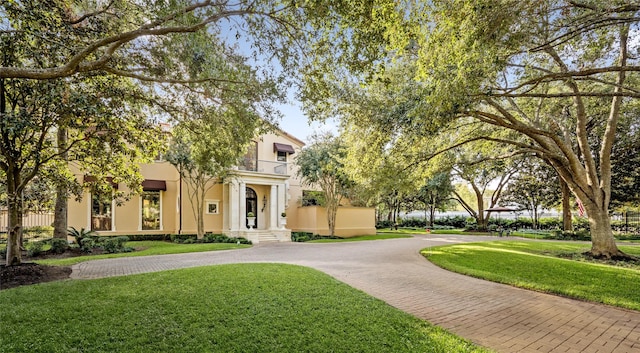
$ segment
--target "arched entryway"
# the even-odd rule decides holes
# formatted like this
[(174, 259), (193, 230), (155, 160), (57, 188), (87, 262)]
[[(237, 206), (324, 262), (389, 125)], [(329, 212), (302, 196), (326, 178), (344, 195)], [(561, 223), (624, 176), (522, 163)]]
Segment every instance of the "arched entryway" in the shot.
[[(246, 211), (248, 215), (250, 211), (251, 212), (252, 212), (256, 218), (255, 221), (256, 227), (258, 223), (257, 215), (258, 217), (258, 200), (257, 193), (252, 188), (248, 187), (246, 187)], [(246, 227), (249, 228), (248, 219), (246, 222)]]

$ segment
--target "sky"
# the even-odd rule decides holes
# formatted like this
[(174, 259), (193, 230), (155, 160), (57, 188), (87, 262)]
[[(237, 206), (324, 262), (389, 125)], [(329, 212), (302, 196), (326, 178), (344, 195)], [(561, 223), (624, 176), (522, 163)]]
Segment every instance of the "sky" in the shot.
[(293, 101), (289, 104), (277, 106), (283, 115), (282, 119), (279, 121), (280, 129), (307, 143), (309, 142), (309, 138), (313, 133), (329, 131), (337, 134), (337, 122), (332, 120), (323, 123), (319, 122), (309, 122), (308, 118), (301, 109), (301, 103)]

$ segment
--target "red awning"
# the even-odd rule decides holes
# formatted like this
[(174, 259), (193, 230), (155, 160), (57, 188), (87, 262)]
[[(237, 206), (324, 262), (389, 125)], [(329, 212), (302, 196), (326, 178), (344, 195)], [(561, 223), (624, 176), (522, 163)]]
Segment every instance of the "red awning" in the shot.
[(278, 143), (274, 143), (274, 152), (285, 152), (290, 154), (294, 154), (295, 152), (294, 148), (291, 145)]
[[(95, 183), (97, 180), (95, 176), (87, 175), (85, 175), (83, 181), (86, 183)], [(114, 182), (112, 177), (105, 177), (105, 180), (111, 184), (111, 185), (114, 189), (118, 189), (118, 183), (116, 183)]]
[(143, 191), (166, 191), (166, 181), (162, 180), (155, 180), (145, 179), (142, 183)]

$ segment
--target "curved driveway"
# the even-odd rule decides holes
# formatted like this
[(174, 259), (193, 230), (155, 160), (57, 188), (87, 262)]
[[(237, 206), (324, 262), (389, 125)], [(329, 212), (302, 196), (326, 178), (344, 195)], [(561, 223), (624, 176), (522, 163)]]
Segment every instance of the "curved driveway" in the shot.
[(500, 352), (640, 352), (640, 312), (608, 307), (515, 288), (460, 275), (439, 268), (426, 261), (418, 252), (426, 247), (450, 243), (485, 240), (489, 238), (469, 237), (454, 235), (424, 235), (411, 238), (355, 242), (306, 244), (302, 243), (280, 243), (260, 244), (248, 249), (238, 250), (97, 260), (73, 266), (72, 278), (81, 279), (105, 277), (226, 263), (277, 262), (304, 265), (320, 270), (393, 306), (451, 331), (476, 343)]

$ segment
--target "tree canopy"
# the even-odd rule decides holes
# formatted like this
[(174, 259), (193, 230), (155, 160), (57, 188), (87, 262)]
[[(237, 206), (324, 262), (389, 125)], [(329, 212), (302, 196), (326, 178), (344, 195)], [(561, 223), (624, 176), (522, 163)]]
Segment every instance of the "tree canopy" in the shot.
[[(574, 194), (583, 202), (589, 216), (592, 239), (591, 255), (606, 257), (624, 256), (617, 248), (612, 234), (608, 212), (611, 199), (611, 154), (622, 113), (640, 95), (636, 88), (640, 60), (634, 54), (640, 44), (635, 39), (640, 28), (640, 5), (627, 1), (552, 1), (453, 0), (420, 2), (415, 6), (406, 4), (406, 31), (402, 31), (390, 24), (386, 27), (388, 35), (396, 39), (395, 46), (388, 47), (388, 59), (376, 62), (370, 77), (353, 75), (344, 80), (315, 83), (329, 87), (342, 87), (346, 81), (355, 81), (364, 86), (385, 82), (385, 75), (396, 63), (411, 62), (415, 70), (406, 73), (415, 83), (420, 103), (418, 109), (405, 119), (392, 119), (406, 134), (423, 136), (430, 132), (445, 132), (432, 138), (446, 142), (448, 150), (458, 144), (482, 139), (505, 145), (507, 155), (523, 154), (536, 156), (552, 166)], [(479, 123), (506, 132), (498, 135), (482, 133), (468, 135), (465, 139), (452, 141), (446, 132), (468, 123)], [(354, 104), (340, 89), (330, 95), (334, 106)], [(434, 151), (426, 151), (425, 159), (432, 157)]]
[(329, 229), (331, 237), (335, 234), (335, 223), (337, 211), (341, 201), (353, 184), (346, 172), (342, 161), (346, 152), (345, 148), (338, 138), (329, 134), (315, 135), (311, 143), (301, 151), (295, 159), (295, 162), (298, 167), (298, 175), (304, 183), (310, 186), (317, 186), (323, 191)]

